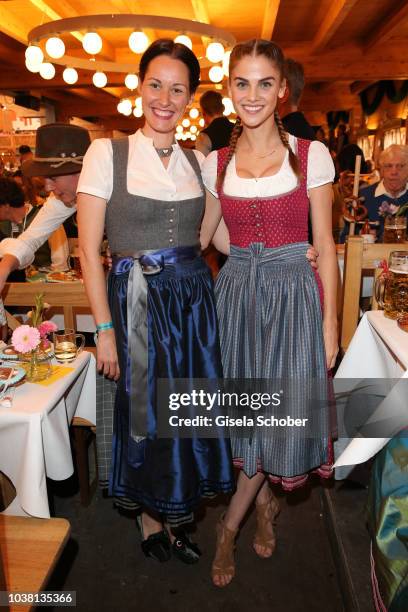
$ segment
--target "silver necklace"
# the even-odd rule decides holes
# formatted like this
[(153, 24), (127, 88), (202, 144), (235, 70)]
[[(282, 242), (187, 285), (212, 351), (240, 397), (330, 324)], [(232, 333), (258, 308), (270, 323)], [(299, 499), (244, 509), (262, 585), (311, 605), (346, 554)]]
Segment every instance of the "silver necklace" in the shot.
[(160, 158), (165, 158), (170, 157), (173, 151), (173, 149), (172, 144), (170, 147), (160, 148), (154, 147), (156, 151)]

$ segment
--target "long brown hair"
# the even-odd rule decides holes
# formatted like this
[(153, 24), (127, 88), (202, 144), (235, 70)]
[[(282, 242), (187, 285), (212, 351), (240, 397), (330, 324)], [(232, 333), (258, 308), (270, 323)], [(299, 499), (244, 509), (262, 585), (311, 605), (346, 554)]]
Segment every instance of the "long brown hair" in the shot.
[[(233, 48), (230, 58), (229, 67), (230, 79), (233, 70), (240, 60), (246, 56), (264, 56), (276, 66), (282, 81), (284, 73), (284, 56), (282, 50), (273, 42), (261, 39), (252, 39), (246, 42), (238, 44)], [(290, 145), (278, 111), (275, 109), (274, 116), (280, 138), (283, 145), (289, 152), (289, 161), (292, 169), (299, 181), (301, 177), (301, 171), (299, 159), (293, 151)], [(217, 179), (217, 190), (220, 190), (224, 181), (227, 168), (235, 152), (238, 140), (242, 133), (242, 127), (240, 118), (238, 117), (231, 135), (228, 152), (225, 163)]]

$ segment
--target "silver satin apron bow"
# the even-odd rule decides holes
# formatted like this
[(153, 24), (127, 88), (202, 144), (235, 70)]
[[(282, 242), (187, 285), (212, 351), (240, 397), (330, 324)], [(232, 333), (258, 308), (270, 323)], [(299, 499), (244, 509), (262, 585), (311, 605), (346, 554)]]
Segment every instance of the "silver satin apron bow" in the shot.
[[(127, 293), (127, 321), (128, 343), (128, 365), (130, 362), (130, 386), (129, 390), (130, 400), (130, 435), (137, 442), (144, 440), (147, 434), (148, 395), (148, 312), (147, 301), (148, 287), (145, 276), (158, 274), (162, 271), (166, 263), (174, 263), (190, 260), (198, 256), (201, 250), (197, 247), (178, 247), (170, 249), (150, 250), (139, 251), (131, 254), (114, 254), (115, 258), (133, 259), (134, 263), (129, 270)], [(166, 253), (162, 251), (170, 251), (170, 257), (166, 258)], [(153, 263), (149, 263), (149, 257), (153, 259)], [(146, 258), (146, 263), (142, 260)]]

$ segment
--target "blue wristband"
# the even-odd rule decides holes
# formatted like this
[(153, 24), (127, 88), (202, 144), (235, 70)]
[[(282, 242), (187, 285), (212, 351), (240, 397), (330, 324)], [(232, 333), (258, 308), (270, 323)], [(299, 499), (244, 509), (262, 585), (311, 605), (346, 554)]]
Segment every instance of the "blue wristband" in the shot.
[(113, 323), (112, 321), (108, 321), (110, 322), (103, 323), (96, 325), (97, 332), (100, 332), (105, 331), (111, 329), (113, 329)]

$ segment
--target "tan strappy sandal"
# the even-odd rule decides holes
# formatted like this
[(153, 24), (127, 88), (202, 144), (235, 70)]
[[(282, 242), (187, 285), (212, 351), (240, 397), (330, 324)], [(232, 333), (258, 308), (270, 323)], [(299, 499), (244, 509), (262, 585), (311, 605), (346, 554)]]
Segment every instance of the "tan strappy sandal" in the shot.
[[(222, 516), (216, 525), (217, 537), (216, 554), (212, 566), (211, 574), (214, 585), (220, 587), (227, 586), (235, 575), (235, 563), (234, 558), (235, 540), (238, 530), (231, 530), (227, 528), (224, 522), (224, 516)], [(231, 576), (231, 580), (226, 585), (218, 584), (213, 580), (218, 576)]]
[(256, 504), (257, 527), (253, 543), (255, 545), (270, 549), (271, 550), (270, 554), (264, 555), (259, 555), (255, 548), (254, 549), (257, 555), (261, 558), (269, 558), (274, 552), (276, 545), (276, 532), (275, 534), (276, 519), (280, 511), (279, 503), (270, 490), (268, 501), (262, 504)]

